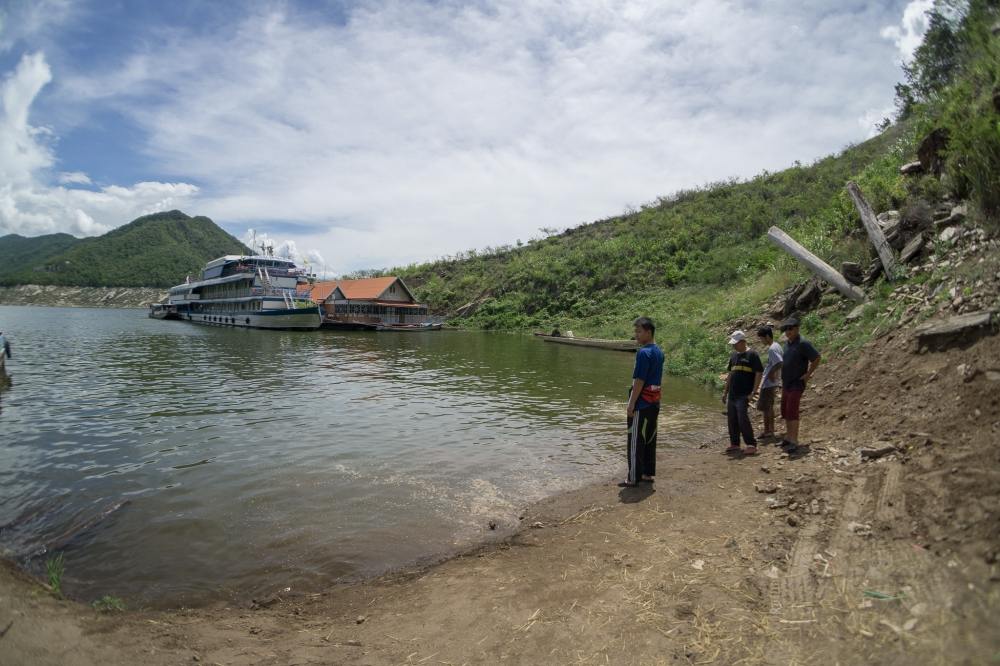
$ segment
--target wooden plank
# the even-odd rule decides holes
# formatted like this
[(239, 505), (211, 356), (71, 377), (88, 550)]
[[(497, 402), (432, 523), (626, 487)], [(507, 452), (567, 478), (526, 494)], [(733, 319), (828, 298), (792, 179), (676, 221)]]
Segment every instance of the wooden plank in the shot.
[(882, 263), (882, 266), (888, 280), (896, 279), (896, 261), (894, 252), (889, 244), (878, 223), (874, 212), (862, 193), (858, 185), (851, 180), (847, 185), (847, 190), (857, 209), (870, 239), (875, 248)]
[(772, 226), (768, 232), (768, 236), (771, 241), (794, 257), (808, 268), (817, 276), (833, 286), (843, 295), (857, 302), (865, 301), (865, 295), (863, 291), (848, 282), (841, 274), (817, 257), (779, 228)]

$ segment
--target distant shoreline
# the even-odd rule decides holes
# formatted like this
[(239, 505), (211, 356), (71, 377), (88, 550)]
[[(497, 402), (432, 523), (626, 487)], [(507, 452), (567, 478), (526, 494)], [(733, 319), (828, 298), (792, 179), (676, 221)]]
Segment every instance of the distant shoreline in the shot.
[(30, 285), (0, 286), (0, 305), (63, 307), (114, 308), (128, 309), (145, 308), (151, 303), (160, 301), (167, 295), (167, 289), (155, 287), (93, 287), (50, 285)]

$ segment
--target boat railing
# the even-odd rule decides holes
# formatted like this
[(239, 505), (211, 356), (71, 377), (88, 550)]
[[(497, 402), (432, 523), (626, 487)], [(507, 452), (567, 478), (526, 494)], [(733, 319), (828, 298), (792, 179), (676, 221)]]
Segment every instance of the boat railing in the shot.
[(249, 291), (249, 295), (254, 296), (268, 296), (279, 297), (283, 299), (303, 301), (303, 300), (310, 301), (308, 297), (301, 294), (292, 288), (266, 287), (252, 287)]
[(244, 263), (227, 267), (222, 276), (228, 276), (236, 274), (247, 273), (257, 274), (261, 268), (265, 268), (268, 274), (272, 278), (293, 278), (305, 277), (307, 274), (305, 269), (299, 268), (286, 269), (275, 267), (263, 267), (259, 265)]

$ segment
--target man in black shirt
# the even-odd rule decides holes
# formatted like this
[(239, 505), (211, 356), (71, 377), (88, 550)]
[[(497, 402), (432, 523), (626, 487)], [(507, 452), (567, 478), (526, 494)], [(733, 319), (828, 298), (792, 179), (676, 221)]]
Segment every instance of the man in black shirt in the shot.
[(799, 321), (793, 318), (784, 322), (781, 328), (788, 339), (783, 351), (781, 416), (786, 421), (786, 434), (782, 443), (790, 452), (794, 452), (798, 447), (800, 412), (800, 402), (805, 389), (821, 360), (820, 354), (811, 343), (799, 335)]
[(730, 446), (726, 449), (726, 453), (735, 453), (740, 451), (740, 437), (741, 433), (746, 446), (745, 454), (750, 455), (756, 454), (756, 442), (748, 409), (751, 396), (756, 394), (762, 379), (764, 369), (758, 353), (748, 348), (745, 332), (738, 330), (733, 332), (728, 341), (734, 348), (728, 364), (728, 373), (723, 399), (727, 406), (727, 415), (730, 440)]

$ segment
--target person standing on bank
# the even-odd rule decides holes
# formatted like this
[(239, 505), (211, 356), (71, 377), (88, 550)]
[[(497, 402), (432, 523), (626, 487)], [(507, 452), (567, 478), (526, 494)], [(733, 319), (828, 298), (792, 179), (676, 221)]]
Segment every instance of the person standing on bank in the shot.
[(657, 424), (660, 405), (662, 376), (664, 357), (662, 350), (654, 343), (655, 325), (648, 317), (640, 317), (634, 321), (635, 339), (639, 345), (636, 355), (632, 384), (627, 405), (627, 415), (628, 437), (627, 442), (628, 476), (619, 486), (634, 487), (640, 482), (653, 482), (655, 476)]
[(779, 384), (781, 368), (783, 363), (783, 353), (781, 345), (774, 341), (772, 326), (761, 326), (756, 333), (768, 350), (768, 360), (764, 370), (760, 396), (757, 405), (758, 410), (762, 412), (764, 423), (764, 429), (759, 440), (769, 440), (775, 438), (775, 416), (774, 411), (775, 395)]
[(745, 454), (752, 455), (757, 453), (754, 433), (748, 410), (752, 396), (756, 394), (761, 383), (764, 369), (759, 356), (756, 352), (748, 348), (745, 333), (741, 330), (735, 330), (727, 342), (735, 348), (729, 359), (727, 379), (722, 401), (727, 405), (727, 417), (730, 441), (730, 446), (726, 449), (726, 453), (735, 453), (740, 451), (740, 439), (741, 433), (746, 446)]
[(800, 402), (807, 385), (821, 361), (820, 354), (811, 343), (800, 336), (798, 319), (791, 318), (783, 323), (781, 329), (786, 334), (787, 342), (783, 349), (781, 417), (786, 421), (786, 433), (781, 445), (791, 453), (798, 449), (798, 443), (800, 419)]
[(4, 371), (5, 365), (5, 359), (11, 357), (11, 351), (9, 342), (6, 339), (2, 331), (0, 331), (0, 371)]

